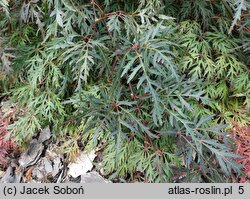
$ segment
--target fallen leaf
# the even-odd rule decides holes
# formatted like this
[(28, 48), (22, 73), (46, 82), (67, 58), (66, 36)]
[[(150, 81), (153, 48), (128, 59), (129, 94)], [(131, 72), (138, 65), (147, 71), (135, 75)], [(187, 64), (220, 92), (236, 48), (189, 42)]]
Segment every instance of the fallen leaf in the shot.
[(32, 174), (34, 167), (30, 167), (27, 172), (26, 172), (24, 176), (25, 176), (25, 182), (30, 182), (32, 178)]
[(68, 166), (69, 170), (68, 169), (68, 174), (72, 176), (73, 178), (77, 178), (77, 177), (86, 173), (92, 169), (93, 168), (93, 164), (92, 163), (95, 157), (96, 157), (95, 150), (92, 151), (88, 153), (81, 153), (79, 157), (78, 157), (74, 163), (70, 163)]

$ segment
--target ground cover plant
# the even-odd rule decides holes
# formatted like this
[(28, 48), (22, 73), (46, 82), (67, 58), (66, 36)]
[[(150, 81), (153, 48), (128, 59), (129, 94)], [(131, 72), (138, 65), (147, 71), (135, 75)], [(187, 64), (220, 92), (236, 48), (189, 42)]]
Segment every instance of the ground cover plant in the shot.
[[(127, 0), (88, 0), (0, 0), (0, 58), (0, 83), (1, 101), (10, 100), (17, 104), (20, 110), (8, 125), (0, 128), (0, 135), (10, 140), (21, 149), (27, 147), (32, 137), (37, 136), (40, 130), (49, 125), (52, 130), (52, 139), (61, 139), (60, 146), (68, 155), (71, 160), (83, 146), (84, 150), (89, 150), (105, 143), (102, 149), (103, 159), (98, 166), (104, 170), (104, 175), (127, 182), (138, 180), (144, 182), (173, 182), (184, 176), (186, 182), (200, 181), (211, 182), (231, 182), (234, 178), (245, 182), (249, 176), (249, 169), (245, 159), (249, 158), (242, 148), (249, 148), (249, 142), (243, 143), (245, 137), (249, 137), (249, 130), (242, 129), (250, 125), (250, 52), (250, 0), (194, 0), (190, 1), (178, 0)], [(242, 149), (239, 154), (235, 146)]]

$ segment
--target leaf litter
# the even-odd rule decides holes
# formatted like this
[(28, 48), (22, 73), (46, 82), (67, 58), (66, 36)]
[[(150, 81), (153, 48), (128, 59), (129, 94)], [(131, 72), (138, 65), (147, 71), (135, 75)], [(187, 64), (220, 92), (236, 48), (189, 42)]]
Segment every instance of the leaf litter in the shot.
[(74, 161), (67, 162), (63, 154), (58, 151), (58, 142), (50, 142), (51, 134), (50, 127), (45, 127), (47, 128), (42, 129), (38, 138), (33, 138), (30, 142), (28, 149), (21, 154), (19, 158), (11, 160), (11, 162), (5, 171), (0, 170), (0, 183), (19, 183), (23, 182), (28, 183), (32, 182), (41, 183), (57, 183), (70, 182), (93, 183), (106, 183), (111, 182), (106, 179), (100, 175), (97, 171), (94, 171), (94, 167), (93, 160), (97, 157), (95, 149), (89, 152), (81, 151), (78, 154), (78, 155)]

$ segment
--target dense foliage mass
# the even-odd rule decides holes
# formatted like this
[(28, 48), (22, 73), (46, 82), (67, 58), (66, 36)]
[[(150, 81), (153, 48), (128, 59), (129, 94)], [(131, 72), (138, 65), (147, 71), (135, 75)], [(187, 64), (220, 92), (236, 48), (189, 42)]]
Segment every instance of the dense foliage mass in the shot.
[(17, 102), (21, 113), (16, 116), (14, 122), (8, 126), (8, 137), (13, 137), (19, 146), (23, 146), (44, 127), (48, 125), (52, 126), (54, 138), (61, 137), (61, 147), (71, 156), (77, 153), (79, 141), (86, 145), (86, 150), (96, 146), (101, 142), (105, 144), (103, 160), (99, 166), (103, 167), (106, 175), (132, 181), (139, 175), (146, 182), (172, 182), (176, 177), (175, 171), (185, 171), (188, 182), (197, 177), (209, 182), (224, 182), (229, 180), (229, 175), (242, 175), (240, 161), (234, 161), (240, 157), (234, 153), (234, 144), (227, 133), (232, 121), (247, 126), (250, 122), (249, 112), (250, 108), (250, 53), (250, 0), (194, 0), (190, 1), (180, 0), (139, 0), (104, 0), (77, 0), (0, 0), (1, 9), (0, 22), (0, 54), (1, 58), (0, 71), (0, 91)]

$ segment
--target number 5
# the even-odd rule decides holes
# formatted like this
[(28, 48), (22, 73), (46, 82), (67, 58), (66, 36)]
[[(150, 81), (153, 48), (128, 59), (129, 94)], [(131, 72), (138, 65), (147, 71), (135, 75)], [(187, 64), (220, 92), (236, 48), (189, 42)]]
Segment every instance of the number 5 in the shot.
[(238, 194), (239, 192), (239, 194), (243, 194), (244, 192), (244, 186), (239, 186)]

